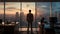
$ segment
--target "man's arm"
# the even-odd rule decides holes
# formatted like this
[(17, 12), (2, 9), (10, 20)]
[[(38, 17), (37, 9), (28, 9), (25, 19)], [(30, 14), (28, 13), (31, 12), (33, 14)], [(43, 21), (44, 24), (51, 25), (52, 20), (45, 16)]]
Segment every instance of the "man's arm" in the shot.
[(33, 14), (32, 13), (32, 22), (34, 18)]

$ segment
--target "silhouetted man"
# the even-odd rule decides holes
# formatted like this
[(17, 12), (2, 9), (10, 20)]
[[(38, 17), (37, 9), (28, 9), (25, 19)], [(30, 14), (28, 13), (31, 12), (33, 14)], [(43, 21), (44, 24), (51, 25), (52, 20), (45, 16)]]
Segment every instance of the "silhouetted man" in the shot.
[(33, 17), (33, 13), (32, 15), (31, 11), (30, 9), (28, 15), (27, 13), (27, 17), (28, 27), (28, 33), (26, 34), (29, 34), (29, 27), (31, 24), (31, 34), (32, 34), (32, 27)]

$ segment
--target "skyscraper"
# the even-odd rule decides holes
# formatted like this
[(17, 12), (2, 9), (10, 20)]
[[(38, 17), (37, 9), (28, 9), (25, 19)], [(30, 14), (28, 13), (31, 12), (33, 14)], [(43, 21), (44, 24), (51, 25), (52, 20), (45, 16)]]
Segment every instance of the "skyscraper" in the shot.
[(58, 17), (58, 15), (57, 11), (55, 12), (54, 13), (54, 17)]
[(24, 20), (24, 12), (21, 12), (20, 15), (21, 20)]
[(60, 23), (60, 12), (56, 13), (58, 14), (57, 18), (58, 16), (58, 23)]
[(25, 21), (25, 17), (24, 12), (20, 12), (20, 26), (24, 26), (25, 24), (24, 25)]
[(16, 12), (15, 18), (16, 22), (19, 22), (19, 12)]

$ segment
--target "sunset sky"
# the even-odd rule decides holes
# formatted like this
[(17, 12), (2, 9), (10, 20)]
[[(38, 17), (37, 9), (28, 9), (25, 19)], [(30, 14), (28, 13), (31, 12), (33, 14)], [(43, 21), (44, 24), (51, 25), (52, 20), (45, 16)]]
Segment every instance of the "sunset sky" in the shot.
[[(33, 14), (35, 14), (35, 8), (37, 8), (37, 12), (39, 14), (49, 13), (50, 12), (50, 2), (38, 2), (36, 3), (36, 7), (35, 7), (35, 2), (22, 2), (22, 11), (24, 12), (24, 14), (27, 14), (29, 9), (31, 9)], [(16, 14), (16, 12), (19, 12), (20, 13), (20, 2), (6, 2), (5, 8), (6, 9), (5, 12), (6, 14)], [(56, 9), (59, 8), (60, 4), (59, 4), (60, 2), (56, 2), (51, 5), (53, 6), (53, 9), (55, 9), (55, 10), (53, 10), (53, 13), (54, 11), (59, 11), (59, 9)], [(0, 14), (3, 14), (4, 12), (3, 12), (4, 11), (4, 5), (3, 2), (0, 2)], [(54, 4), (56, 4), (54, 5)], [(58, 7), (56, 8), (56, 7)], [(55, 5), (56, 5), (56, 6)], [(55, 7), (54, 6), (55, 6)]]
[[(5, 13), (8, 14), (15, 14), (17, 12), (21, 13), (20, 12), (20, 2), (6, 2), (5, 9)], [(34, 12), (35, 14), (35, 3), (31, 2), (33, 3), (26, 2), (28, 3), (23, 2), (25, 3), (22, 3), (22, 10), (24, 13), (28, 13), (28, 10), (31, 9), (33, 14)], [(4, 6), (3, 3), (0, 3), (0, 14), (3, 14), (3, 10)], [(28, 8), (27, 6), (28, 4)]]

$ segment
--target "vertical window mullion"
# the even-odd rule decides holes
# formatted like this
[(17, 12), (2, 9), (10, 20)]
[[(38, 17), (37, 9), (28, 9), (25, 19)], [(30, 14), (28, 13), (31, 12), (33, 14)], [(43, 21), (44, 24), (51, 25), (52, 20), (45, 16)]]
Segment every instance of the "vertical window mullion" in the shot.
[(5, 22), (5, 0), (4, 1), (4, 24)]

